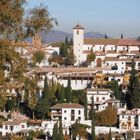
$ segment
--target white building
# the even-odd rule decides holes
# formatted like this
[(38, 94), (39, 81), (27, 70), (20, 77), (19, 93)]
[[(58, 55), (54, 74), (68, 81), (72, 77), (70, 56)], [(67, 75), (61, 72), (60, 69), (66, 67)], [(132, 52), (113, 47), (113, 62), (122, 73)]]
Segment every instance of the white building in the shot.
[(65, 134), (68, 134), (69, 132), (69, 127), (73, 124), (74, 124), (77, 119), (80, 123), (84, 121), (85, 121), (84, 111), (84, 107), (82, 105), (74, 103), (63, 103), (61, 104), (57, 104), (53, 106), (49, 109), (51, 109), (51, 120), (54, 121), (62, 120), (62, 126)]
[(3, 122), (3, 123), (1, 131), (2, 135), (5, 136), (7, 134), (14, 134), (20, 132), (22, 129), (22, 131), (27, 129), (27, 121), (19, 120), (10, 120)]
[[(78, 25), (76, 25), (73, 29), (73, 35), (74, 45), (73, 43), (74, 54), (76, 58), (76, 62), (75, 65), (79, 65), (86, 61), (87, 59), (87, 55), (91, 53), (92, 52), (94, 53), (96, 57), (94, 62), (91, 63), (92, 67), (101, 67), (105, 69), (103, 72), (104, 73), (110, 73), (114, 74), (115, 73), (122, 74), (126, 71), (131, 70), (131, 65), (132, 59), (134, 59), (136, 63), (136, 69), (139, 70), (140, 68), (140, 41), (133, 40), (127, 39), (84, 39), (84, 29), (82, 26)], [(107, 71), (106, 69), (107, 67)]]
[(140, 130), (140, 110), (139, 108), (135, 108), (131, 110), (127, 110), (126, 108), (119, 108), (118, 111), (118, 113), (117, 113), (119, 117), (119, 129), (123, 131), (134, 130)]
[(84, 107), (82, 105), (74, 103), (64, 103), (60, 104), (57, 104), (53, 106), (49, 109), (51, 109), (52, 116), (51, 114), (51, 119), (53, 120), (57, 120), (61, 119), (62, 121), (62, 123), (68, 123), (75, 122), (77, 120), (81, 121), (85, 120), (84, 115)]
[(91, 109), (92, 101), (92, 97), (94, 102), (94, 107), (96, 110), (97, 111), (101, 111), (105, 110), (108, 106), (112, 106), (119, 107), (120, 103), (120, 101), (113, 98), (111, 97), (113, 97), (112, 92), (110, 89), (104, 89), (95, 88), (91, 89), (87, 89), (87, 96), (88, 108)]

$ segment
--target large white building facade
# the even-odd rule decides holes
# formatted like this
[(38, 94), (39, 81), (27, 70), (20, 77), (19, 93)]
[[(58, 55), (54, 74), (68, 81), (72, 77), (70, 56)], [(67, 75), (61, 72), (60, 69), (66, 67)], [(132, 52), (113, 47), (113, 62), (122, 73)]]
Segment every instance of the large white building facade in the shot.
[(86, 61), (87, 59), (87, 55), (91, 53), (91, 52), (95, 54), (96, 58), (95, 59), (91, 64), (92, 67), (101, 67), (106, 69), (102, 72), (105, 73), (112, 73), (112, 74), (116, 73), (123, 74), (125, 71), (130, 70), (131, 70), (131, 63), (133, 59), (135, 60), (136, 64), (136, 69), (139, 70), (140, 68), (140, 41), (133, 40), (127, 39), (114, 39), (110, 38), (104, 39), (95, 39), (91, 38), (87, 39), (84, 39), (84, 29), (82, 26), (78, 25), (76, 25), (73, 29), (73, 37), (74, 43), (73, 45), (74, 53), (76, 61), (75, 65), (79, 65)]

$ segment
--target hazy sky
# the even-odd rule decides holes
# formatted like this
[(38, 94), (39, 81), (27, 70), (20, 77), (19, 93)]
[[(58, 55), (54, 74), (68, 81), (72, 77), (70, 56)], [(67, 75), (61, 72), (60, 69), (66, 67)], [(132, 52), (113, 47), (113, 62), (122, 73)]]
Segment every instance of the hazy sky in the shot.
[(28, 8), (32, 7), (37, 6), (41, 3), (47, 6), (51, 16), (57, 18), (59, 24), (55, 29), (68, 32), (72, 32), (72, 27), (78, 23), (80, 23), (85, 29), (85, 31), (94, 32), (106, 33), (107, 35), (115, 37), (120, 37), (120, 34), (123, 33), (125, 37), (135, 37), (140, 35), (140, 0), (28, 0), (28, 4), (25, 6)]

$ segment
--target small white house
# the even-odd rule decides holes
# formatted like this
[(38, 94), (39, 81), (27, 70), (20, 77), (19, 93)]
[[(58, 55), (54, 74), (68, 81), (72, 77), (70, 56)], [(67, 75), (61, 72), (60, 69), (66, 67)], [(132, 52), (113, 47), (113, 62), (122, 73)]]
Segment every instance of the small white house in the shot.
[(49, 109), (51, 109), (51, 119), (53, 120), (57, 120), (61, 119), (62, 121), (62, 123), (68, 123), (75, 122), (77, 120), (81, 121), (85, 120), (84, 113), (84, 107), (82, 105), (74, 103), (64, 103), (60, 104), (57, 104), (53, 106)]
[(135, 108), (131, 110), (127, 110), (126, 108), (121, 109), (123, 108), (119, 108), (118, 110), (118, 114), (117, 112), (119, 119), (119, 129), (123, 130), (121, 131), (136, 130), (140, 130), (140, 110), (139, 108)]
[(21, 120), (10, 120), (3, 122), (3, 123), (1, 131), (2, 129), (2, 135), (5, 136), (7, 134), (14, 134), (20, 132), (22, 130), (28, 129), (27, 128), (27, 121)]
[(97, 111), (101, 111), (105, 109), (106, 107), (106, 103), (105, 105), (106, 100), (111, 99), (112, 93), (113, 92), (109, 89), (104, 89), (95, 88), (91, 89), (87, 89), (87, 96), (88, 108), (90, 109), (92, 102), (92, 97), (94, 101), (94, 107)]

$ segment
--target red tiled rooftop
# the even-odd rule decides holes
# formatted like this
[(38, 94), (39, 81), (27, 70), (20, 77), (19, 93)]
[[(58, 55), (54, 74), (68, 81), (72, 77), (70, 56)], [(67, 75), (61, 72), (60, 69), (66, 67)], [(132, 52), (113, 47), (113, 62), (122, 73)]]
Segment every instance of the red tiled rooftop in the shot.
[(140, 46), (140, 41), (127, 39), (121, 39), (119, 40), (117, 45), (120, 46), (127, 46), (125, 45), (132, 46)]
[(84, 108), (82, 105), (74, 103), (63, 103), (61, 104), (57, 104), (51, 107), (50, 109), (56, 109), (69, 108)]
[(102, 38), (104, 39), (96, 39), (90, 38), (86, 38), (84, 41), (85, 44), (100, 45), (110, 45), (125, 46), (140, 46), (140, 41), (127, 39), (114, 39), (110, 38), (106, 39)]

